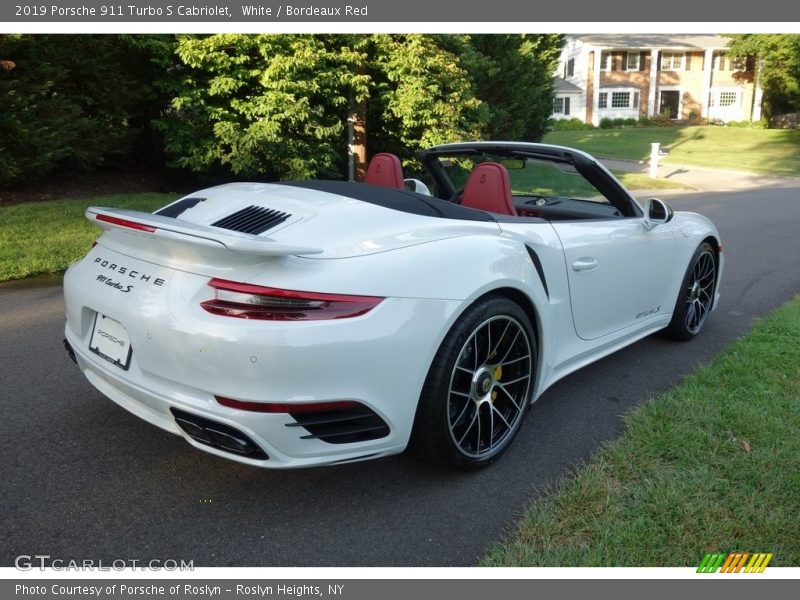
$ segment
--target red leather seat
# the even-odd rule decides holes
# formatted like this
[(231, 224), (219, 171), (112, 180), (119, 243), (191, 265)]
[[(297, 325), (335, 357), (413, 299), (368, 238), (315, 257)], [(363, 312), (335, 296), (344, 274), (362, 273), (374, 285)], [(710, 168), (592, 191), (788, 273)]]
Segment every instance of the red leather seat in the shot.
[(371, 158), (364, 180), (365, 183), (403, 190), (404, 188), (404, 180), (402, 166), (398, 157), (389, 153), (378, 153)]
[(518, 215), (513, 200), (508, 172), (505, 167), (498, 163), (486, 162), (478, 165), (473, 169), (465, 186), (460, 204), (464, 206), (498, 214), (514, 216)]

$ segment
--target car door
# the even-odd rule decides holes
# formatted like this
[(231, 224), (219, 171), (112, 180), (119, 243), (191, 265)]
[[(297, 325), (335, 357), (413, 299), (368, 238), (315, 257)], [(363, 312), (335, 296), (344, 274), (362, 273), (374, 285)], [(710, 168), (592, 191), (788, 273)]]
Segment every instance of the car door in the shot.
[(672, 222), (647, 230), (641, 217), (622, 217), (614, 219), (563, 221), (553, 221), (552, 225), (561, 241), (565, 258), (571, 305), (576, 332), (582, 339), (591, 340), (643, 323), (656, 316), (671, 312), (673, 307), (669, 305), (671, 278), (676, 258), (677, 242)]

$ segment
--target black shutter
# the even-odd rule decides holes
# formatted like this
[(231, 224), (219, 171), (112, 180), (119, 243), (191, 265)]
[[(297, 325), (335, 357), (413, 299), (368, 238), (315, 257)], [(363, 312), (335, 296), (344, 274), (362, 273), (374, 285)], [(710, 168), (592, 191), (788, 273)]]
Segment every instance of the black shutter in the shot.
[(570, 115), (570, 96), (569, 98), (568, 96), (564, 98), (564, 115), (567, 115), (566, 116)]
[(644, 71), (645, 67), (645, 63), (647, 55), (647, 52), (640, 52), (639, 69), (640, 71)]

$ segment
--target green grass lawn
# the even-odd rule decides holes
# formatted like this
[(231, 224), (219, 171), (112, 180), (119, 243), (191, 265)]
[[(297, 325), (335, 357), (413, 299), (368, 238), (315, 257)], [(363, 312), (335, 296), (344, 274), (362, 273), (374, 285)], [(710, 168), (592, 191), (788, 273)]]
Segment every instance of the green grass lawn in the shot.
[(651, 142), (659, 142), (668, 148), (670, 153), (664, 162), (730, 169), (785, 176), (800, 176), (800, 131), (734, 128), (711, 126), (686, 126), (666, 128), (634, 128), (610, 130), (554, 131), (544, 136), (544, 142), (578, 148), (598, 157), (637, 160), (649, 159)]
[(91, 205), (136, 209), (150, 212), (177, 198), (178, 194), (141, 193), (103, 196), (86, 199), (76, 199), (38, 202), (0, 207), (0, 282), (34, 275), (60, 272), (88, 251), (93, 240), (99, 236), (100, 230), (83, 217), (85, 209)]
[(758, 322), (752, 331), (668, 393), (631, 411), (625, 419), (626, 431), (621, 437), (603, 446), (588, 464), (564, 480), (529, 509), (512, 541), (491, 550), (481, 563), (486, 566), (697, 566), (706, 553), (739, 551), (775, 553), (771, 566), (800, 566), (800, 343), (800, 297)]
[[(519, 195), (561, 196), (579, 198), (597, 198), (599, 193), (589, 182), (576, 172), (564, 172), (558, 169), (554, 163), (542, 163), (535, 161), (528, 161), (524, 168), (509, 170), (510, 181), (512, 188), (512, 193)], [(692, 189), (685, 185), (672, 181), (661, 179), (654, 179), (639, 173), (615, 172), (613, 173), (628, 190), (661, 189)]]

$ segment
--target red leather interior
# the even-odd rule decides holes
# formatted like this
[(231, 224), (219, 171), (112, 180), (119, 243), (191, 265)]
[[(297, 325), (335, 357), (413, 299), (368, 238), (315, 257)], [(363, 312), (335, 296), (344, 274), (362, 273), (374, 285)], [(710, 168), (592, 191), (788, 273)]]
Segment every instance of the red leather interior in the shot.
[(460, 204), (464, 206), (498, 214), (518, 216), (513, 201), (508, 172), (505, 167), (498, 163), (487, 162), (478, 165), (473, 169), (465, 186)]
[(389, 153), (378, 153), (371, 158), (364, 181), (365, 183), (403, 190), (404, 188), (404, 182), (402, 166), (398, 157)]

